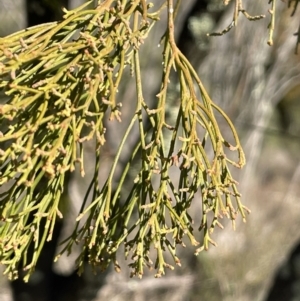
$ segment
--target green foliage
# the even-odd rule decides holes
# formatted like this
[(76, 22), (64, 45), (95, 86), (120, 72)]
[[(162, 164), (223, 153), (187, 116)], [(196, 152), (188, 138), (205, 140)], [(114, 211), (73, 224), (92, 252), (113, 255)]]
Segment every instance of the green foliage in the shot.
[[(173, 1), (165, 1), (158, 9), (144, 0), (126, 1), (101, 0), (94, 9), (87, 9), (93, 0), (72, 11), (64, 10), (64, 20), (32, 27), (0, 39), (0, 89), (5, 92), (8, 101), (0, 107), (1, 130), (0, 135), (0, 183), (2, 187), (0, 210), (0, 261), (7, 266), (5, 271), (11, 279), (18, 277), (17, 268), (21, 263), (27, 272), (26, 281), (33, 271), (45, 242), (51, 240), (56, 218), (63, 218), (59, 208), (68, 173), (78, 168), (84, 177), (84, 143), (94, 139), (96, 164), (93, 177), (74, 225), (74, 231), (64, 242), (62, 252), (71, 252), (73, 244), (82, 244), (82, 251), (76, 262), (80, 273), (83, 269), (85, 258), (94, 266), (106, 268), (112, 261), (116, 269), (120, 269), (116, 256), (120, 246), (125, 245), (125, 255), (131, 258), (132, 274), (141, 277), (145, 265), (152, 267), (151, 257), (155, 257), (156, 276), (160, 277), (164, 272), (165, 267), (174, 268), (165, 259), (165, 252), (169, 252), (178, 266), (180, 261), (176, 254), (176, 246), (186, 237), (196, 249), (195, 254), (215, 243), (210, 236), (216, 226), (223, 227), (219, 221), (224, 215), (234, 222), (239, 212), (244, 220), (246, 208), (242, 205), (236, 182), (231, 175), (229, 165), (241, 168), (245, 163), (244, 155), (236, 132), (229, 118), (210, 98), (194, 69), (177, 47), (174, 38), (174, 20), (180, 7), (180, 0), (173, 8)], [(123, 79), (123, 71), (127, 66), (131, 68), (136, 86), (136, 108), (119, 146), (105, 184), (99, 182), (99, 175), (101, 171), (102, 147), (105, 143), (107, 132), (104, 124), (107, 119), (121, 121), (122, 104), (117, 102), (118, 89)], [(152, 109), (143, 96), (143, 88), (140, 67), (140, 47), (166, 8), (168, 12), (168, 23), (160, 44), (163, 50), (162, 61), (162, 82), (156, 106)], [(130, 133), (137, 124), (139, 128), (140, 141), (125, 165), (120, 179), (116, 179), (116, 168)], [(175, 124), (168, 124), (166, 113), (171, 80), (179, 83), (180, 99)], [(133, 161), (139, 158), (139, 169), (127, 196), (123, 186)], [(223, 117), (232, 133), (234, 143), (224, 140), (215, 116), (216, 112)], [(189, 210), (193, 202), (200, 202), (202, 206), (202, 222), (198, 225), (194, 224)], [(236, 161), (229, 159), (226, 150), (238, 153)], [(202, 232), (204, 236), (194, 234), (195, 228)], [(29, 256), (30, 245), (34, 247), (33, 256)], [(145, 126), (148, 119), (150, 126)]]

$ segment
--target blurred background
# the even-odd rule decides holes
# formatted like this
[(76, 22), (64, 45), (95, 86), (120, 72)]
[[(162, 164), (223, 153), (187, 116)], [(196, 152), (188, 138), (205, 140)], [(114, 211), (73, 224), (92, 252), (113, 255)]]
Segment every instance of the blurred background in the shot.
[[(77, 175), (72, 175), (69, 186), (70, 209), (64, 223), (57, 230), (57, 239), (47, 246), (36, 272), (27, 286), (20, 281), (9, 283), (3, 275), (0, 279), (0, 301), (106, 300), (121, 301), (125, 300), (140, 301), (166, 300), (171, 301), (222, 300), (293, 301), (300, 300), (300, 104), (300, 45), (296, 56), (297, 33), (299, 29), (300, 8), (291, 19), (292, 10), (284, 2), (277, 3), (275, 37), (273, 47), (267, 46), (269, 17), (267, 1), (244, 1), (245, 9), (252, 15), (266, 14), (266, 18), (252, 23), (242, 15), (238, 18), (238, 26), (222, 37), (206, 37), (207, 32), (221, 31), (229, 25), (232, 19), (232, 6), (223, 7), (221, 0), (185, 0), (177, 21), (176, 33), (179, 47), (192, 62), (213, 99), (230, 116), (238, 131), (246, 154), (247, 166), (241, 171), (235, 171), (244, 203), (252, 212), (244, 225), (239, 219), (235, 232), (228, 221), (224, 230), (216, 231), (213, 238), (219, 245), (194, 257), (192, 247), (180, 250), (181, 266), (160, 279), (153, 279), (154, 274), (145, 275), (142, 280), (129, 278), (128, 262), (121, 260), (122, 271), (118, 274), (112, 270), (96, 276), (87, 268), (83, 276), (79, 279), (74, 270), (75, 250), (73, 255), (53, 265), (51, 259), (55, 251), (58, 240), (66, 236), (74, 221), (89, 181), (89, 172), (94, 164), (91, 158), (87, 164), (87, 175), (83, 180)], [(29, 26), (61, 19), (61, 6), (72, 8), (79, 5), (84, 1), (76, 0), (0, 0), (0, 37)], [(141, 49), (143, 73), (145, 77), (144, 94), (147, 103), (154, 103), (161, 76), (161, 50), (157, 46), (166, 24), (165, 14)], [(113, 124), (108, 127), (106, 149), (103, 168), (103, 175), (108, 170), (122, 131), (119, 124)], [(124, 83), (124, 87), (120, 94), (123, 102), (122, 123), (126, 124), (132, 115), (131, 104), (135, 94), (135, 87), (130, 83)], [(177, 99), (169, 100), (170, 112), (175, 108)], [(195, 203), (195, 217), (200, 212)], [(128, 153), (135, 141), (133, 136), (132, 145), (128, 145)], [(152, 0), (156, 5), (163, 2), (158, 0)]]

